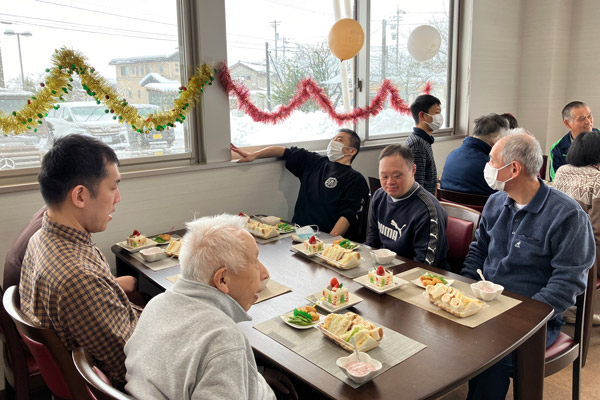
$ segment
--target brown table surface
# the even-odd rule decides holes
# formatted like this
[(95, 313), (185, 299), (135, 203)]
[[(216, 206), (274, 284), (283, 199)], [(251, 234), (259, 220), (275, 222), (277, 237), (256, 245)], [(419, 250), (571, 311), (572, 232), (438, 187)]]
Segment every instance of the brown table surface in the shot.
[[(436, 398), (461, 385), (511, 352), (515, 351), (515, 376), (514, 385), (516, 398), (543, 399), (543, 384), (546, 322), (552, 315), (551, 307), (543, 303), (505, 291), (506, 295), (522, 300), (519, 305), (475, 328), (468, 328), (388, 295), (379, 295), (363, 287), (357, 283), (290, 251), (292, 240), (288, 237), (275, 242), (259, 245), (261, 262), (266, 266), (274, 280), (289, 287), (292, 291), (253, 306), (249, 312), (253, 320), (240, 325), (258, 356), (310, 385), (327, 397), (338, 399), (381, 399), (398, 398), (409, 399)], [(352, 388), (295, 353), (253, 328), (256, 324), (265, 321), (306, 303), (305, 297), (322, 289), (333, 276), (365, 300), (349, 309), (378, 324), (383, 325), (424, 344), (428, 347), (357, 389)], [(116, 257), (117, 275), (133, 275), (138, 277), (140, 290), (154, 295), (174, 286), (166, 278), (179, 273), (179, 266), (154, 272), (129, 255), (127, 251), (116, 245), (111, 248)], [(395, 274), (416, 267), (426, 268), (454, 279), (469, 280), (463, 277), (409, 260), (404, 259), (405, 263), (393, 268)]]

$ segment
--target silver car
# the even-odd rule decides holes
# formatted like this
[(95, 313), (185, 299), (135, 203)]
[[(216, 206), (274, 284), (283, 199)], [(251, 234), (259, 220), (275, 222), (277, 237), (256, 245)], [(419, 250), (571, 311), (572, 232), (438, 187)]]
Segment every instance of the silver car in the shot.
[(46, 119), (51, 131), (56, 139), (74, 133), (90, 135), (96, 137), (109, 144), (128, 144), (126, 125), (118, 123), (116, 119), (113, 119), (114, 113), (106, 112), (106, 107), (100, 104), (93, 102), (67, 102), (63, 103), (59, 103), (60, 108), (50, 110)]

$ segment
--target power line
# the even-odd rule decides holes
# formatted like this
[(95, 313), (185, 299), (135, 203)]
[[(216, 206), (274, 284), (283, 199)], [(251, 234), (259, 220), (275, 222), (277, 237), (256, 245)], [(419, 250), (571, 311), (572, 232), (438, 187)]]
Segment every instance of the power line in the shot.
[(40, 0), (34, 0), (36, 1), (62, 7), (77, 9), (94, 13), (125, 18), (131, 20), (137, 20), (145, 22), (149, 22), (161, 24), (171, 26), (177, 26), (177, 24), (162, 22), (164, 21), (159, 21), (140, 18), (133, 17), (130, 15), (123, 15), (112, 13), (101, 11), (93, 10), (81, 7), (72, 6), (63, 4), (54, 3), (50, 1)]
[[(108, 29), (104, 26), (101, 26), (85, 24), (74, 23), (70, 21), (63, 21), (51, 19), (39, 18), (19, 15), (9, 14), (0, 13), (0, 16), (3, 16), (15, 18), (22, 18), (22, 21), (16, 21), (12, 20), (6, 22), (18, 22), (27, 24), (35, 26), (39, 26), (29, 22), (26, 19), (43, 21), (48, 22), (52, 22), (65, 25), (70, 25), (78, 27), (85, 27), (105, 30)], [(169, 35), (176, 39), (176, 35), (162, 34), (164, 33), (147, 32), (136, 30), (125, 29), (120, 27), (118, 28), (107, 28), (109, 29), (118, 30), (122, 32), (128, 32), (144, 34), (155, 35)], [(63, 29), (63, 26), (56, 26), (56, 28)], [(52, 27), (52, 25), (45, 25), (45, 27)]]

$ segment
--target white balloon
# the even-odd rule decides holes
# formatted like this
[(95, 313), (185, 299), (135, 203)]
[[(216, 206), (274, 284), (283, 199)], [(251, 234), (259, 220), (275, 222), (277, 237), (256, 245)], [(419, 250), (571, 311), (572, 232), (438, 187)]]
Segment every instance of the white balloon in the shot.
[(421, 25), (412, 31), (408, 39), (407, 46), (410, 54), (416, 61), (425, 61), (430, 59), (436, 55), (441, 45), (441, 36), (437, 29), (430, 25)]

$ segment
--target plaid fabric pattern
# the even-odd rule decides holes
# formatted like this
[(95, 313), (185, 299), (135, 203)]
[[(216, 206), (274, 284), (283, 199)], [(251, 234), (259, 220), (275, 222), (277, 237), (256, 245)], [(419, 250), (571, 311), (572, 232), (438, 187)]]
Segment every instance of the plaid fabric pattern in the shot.
[[(415, 180), (428, 191), (434, 195), (436, 190), (437, 182), (437, 170), (432, 150), (431, 143), (414, 133), (406, 139), (406, 145), (413, 151), (414, 162), (416, 165)], [(428, 135), (425, 132), (424, 135)]]
[(92, 241), (90, 234), (57, 223), (49, 218), (46, 213), (43, 218), (42, 228), (31, 237), (22, 266), (20, 286), (21, 309), (28, 318), (44, 327), (53, 329), (69, 351), (78, 346), (86, 348), (96, 360), (99, 366), (113, 382), (125, 382), (125, 355), (123, 350), (125, 343), (132, 334), (142, 309), (130, 303), (125, 293), (111, 273), (109, 266), (104, 257)]

